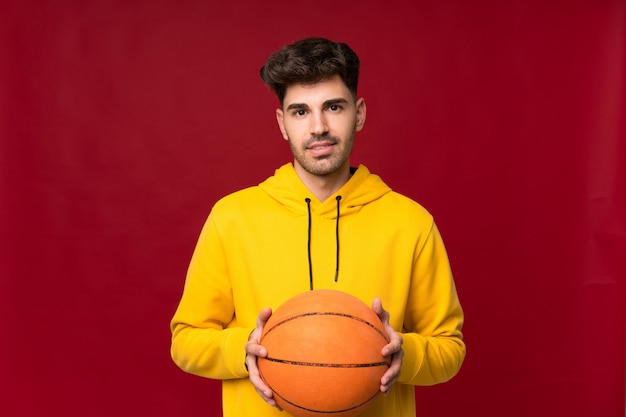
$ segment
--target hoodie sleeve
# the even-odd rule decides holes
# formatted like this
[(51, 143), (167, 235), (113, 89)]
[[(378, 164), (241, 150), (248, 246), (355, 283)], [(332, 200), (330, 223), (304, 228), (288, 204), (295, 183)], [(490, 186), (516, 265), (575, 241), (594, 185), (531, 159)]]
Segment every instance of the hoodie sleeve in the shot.
[(227, 328), (228, 323), (234, 322), (234, 304), (224, 252), (217, 229), (213, 220), (213, 215), (210, 215), (202, 230), (190, 263), (181, 300), (170, 325), (172, 334), (171, 355), (175, 363), (186, 372), (214, 379), (229, 379), (246, 377), (248, 375), (244, 365), (245, 357), (245, 344), (253, 328), (237, 327)]
[(465, 356), (466, 350), (461, 331), (464, 317), (452, 276), (446, 250), (436, 225), (432, 222), (432, 226), (422, 245), (416, 252), (414, 263), (414, 270), (404, 323), (403, 338), (403, 347), (405, 354), (399, 382), (414, 385), (431, 385), (448, 381), (459, 371)]

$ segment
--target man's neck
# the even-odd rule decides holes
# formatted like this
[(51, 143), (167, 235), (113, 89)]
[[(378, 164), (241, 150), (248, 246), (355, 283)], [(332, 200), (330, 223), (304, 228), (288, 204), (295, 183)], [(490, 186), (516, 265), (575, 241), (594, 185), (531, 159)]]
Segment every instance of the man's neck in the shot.
[(347, 164), (339, 170), (331, 174), (322, 176), (311, 174), (295, 163), (294, 167), (298, 176), (304, 184), (319, 201), (323, 202), (340, 189), (350, 178), (351, 174), (349, 164)]

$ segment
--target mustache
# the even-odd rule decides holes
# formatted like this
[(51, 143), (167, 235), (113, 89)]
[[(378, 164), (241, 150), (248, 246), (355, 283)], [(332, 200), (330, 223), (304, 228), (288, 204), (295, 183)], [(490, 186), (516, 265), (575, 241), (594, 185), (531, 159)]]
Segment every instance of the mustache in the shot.
[(329, 135), (321, 135), (319, 136), (313, 136), (304, 142), (303, 145), (306, 148), (313, 146), (315, 143), (320, 142), (328, 142), (332, 144), (336, 144), (339, 143), (339, 139), (335, 136)]

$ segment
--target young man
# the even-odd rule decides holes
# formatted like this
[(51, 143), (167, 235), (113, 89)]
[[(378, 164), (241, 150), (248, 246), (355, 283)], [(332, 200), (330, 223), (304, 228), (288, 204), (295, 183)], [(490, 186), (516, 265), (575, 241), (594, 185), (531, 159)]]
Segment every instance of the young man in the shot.
[(189, 267), (183, 296), (171, 323), (173, 360), (185, 371), (205, 377), (223, 380), (223, 412), (226, 417), (253, 416), (257, 417), (286, 416), (276, 406), (272, 393), (259, 376), (256, 358), (267, 353), (259, 341), (262, 328), (274, 309), (296, 294), (313, 289), (333, 289), (349, 293), (369, 304), (382, 320), (390, 338), (382, 353), (392, 355), (392, 364), (380, 380), (382, 393), (362, 417), (396, 417), (415, 416), (414, 385), (430, 385), (447, 381), (457, 373), (465, 356), (465, 346), (462, 340), (463, 313), (457, 295), (444, 245), (431, 215), (416, 202), (391, 190), (378, 176), (371, 174), (365, 166), (350, 168), (350, 156), (356, 133), (363, 128), (366, 116), (365, 101), (357, 96), (359, 58), (347, 45), (319, 38), (309, 38), (287, 46), (270, 56), (260, 73), (263, 81), (275, 91), (280, 102), (276, 117), (281, 133), (292, 149), (294, 161), (283, 166), (261, 184), (230, 194), (215, 204), (201, 233)]

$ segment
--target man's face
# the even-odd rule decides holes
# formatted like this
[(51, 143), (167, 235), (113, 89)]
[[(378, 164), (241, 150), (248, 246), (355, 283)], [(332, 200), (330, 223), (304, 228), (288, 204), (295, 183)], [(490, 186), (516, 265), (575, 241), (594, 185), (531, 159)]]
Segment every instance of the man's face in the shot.
[(343, 169), (349, 170), (349, 158), (354, 143), (355, 133), (363, 128), (366, 110), (363, 98), (356, 101), (339, 76), (313, 84), (302, 85), (298, 84), (289, 86), (284, 99), (282, 109), (276, 109), (277, 120), (284, 138), (289, 141), (293, 153), (296, 170), (302, 169), (310, 174), (318, 176), (327, 176)]

